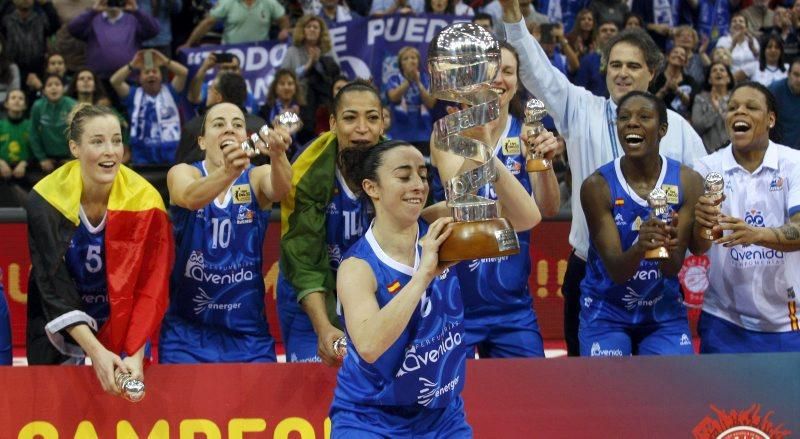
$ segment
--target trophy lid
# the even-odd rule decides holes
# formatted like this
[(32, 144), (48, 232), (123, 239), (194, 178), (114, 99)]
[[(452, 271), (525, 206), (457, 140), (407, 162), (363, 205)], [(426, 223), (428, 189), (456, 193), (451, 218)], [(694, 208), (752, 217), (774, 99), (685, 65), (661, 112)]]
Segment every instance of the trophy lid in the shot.
[(464, 94), (468, 94), (488, 87), (496, 75), (499, 69), (501, 54), (499, 43), (491, 33), (482, 27), (471, 23), (455, 23), (442, 30), (431, 40), (428, 51), (428, 65), (431, 78), (431, 94), (435, 97), (458, 102), (463, 100)]
[(667, 205), (667, 195), (665, 191), (659, 187), (655, 187), (650, 193), (648, 197), (648, 203), (651, 208), (656, 208), (663, 207)]
[(534, 98), (530, 98), (526, 103), (524, 112), (525, 116), (525, 124), (531, 124), (539, 122), (547, 115), (547, 111), (544, 104), (541, 100)]
[(704, 183), (704, 188), (705, 192), (711, 193), (715, 193), (722, 192), (724, 188), (724, 182), (723, 178), (721, 174), (717, 172), (712, 172), (706, 175)]
[(292, 111), (288, 110), (281, 113), (277, 116), (277, 124), (282, 127), (286, 129), (289, 133), (293, 135), (302, 128), (302, 121), (298, 115)]

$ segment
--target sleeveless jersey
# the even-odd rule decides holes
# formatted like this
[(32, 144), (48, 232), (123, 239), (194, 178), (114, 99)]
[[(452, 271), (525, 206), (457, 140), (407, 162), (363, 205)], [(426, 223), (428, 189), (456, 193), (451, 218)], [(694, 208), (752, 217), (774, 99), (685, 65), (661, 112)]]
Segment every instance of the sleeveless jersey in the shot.
[[(451, 268), (434, 279), (423, 296), (409, 323), (400, 336), (372, 365), (361, 359), (355, 346), (350, 344), (339, 373), (332, 409), (357, 405), (380, 406), (406, 406), (434, 408), (444, 408), (459, 396), (464, 384), (464, 372), (466, 355), (463, 332), (463, 306), (456, 272)], [(377, 281), (376, 298), (380, 307), (386, 306), (399, 291), (407, 284), (418, 267), (421, 249), (418, 244), (415, 267), (409, 267), (388, 257), (379, 246), (370, 229), (350, 250), (346, 256), (360, 259), (368, 263)], [(419, 221), (419, 237), (427, 231), (427, 224)], [(346, 315), (341, 318), (346, 322)]]
[[(465, 309), (465, 317), (469, 320), (477, 319), (489, 323), (508, 319), (511, 313), (517, 312), (528, 314), (532, 306), (532, 299), (529, 293), (528, 281), (531, 271), (530, 249), (531, 231), (517, 233), (521, 251), (515, 255), (466, 261), (456, 266), (461, 284), (461, 288)], [(528, 193), (532, 192), (531, 182), (525, 169), (526, 159), (523, 154), (520, 136), (523, 124), (521, 120), (510, 115), (506, 128), (495, 149), (494, 154), (518, 180)], [(438, 173), (434, 172), (431, 184), (436, 201), (444, 201), (444, 191)], [(497, 200), (496, 192), (488, 185), (478, 191), (479, 196)]]
[[(171, 280), (171, 298), (168, 316), (175, 315), (199, 325), (214, 327), (238, 333), (254, 335), (268, 335), (264, 301), (265, 288), (262, 276), (262, 247), (270, 212), (259, 207), (249, 176), (253, 168), (249, 167), (234, 182), (221, 203), (215, 198), (211, 203), (197, 210), (190, 210), (174, 205), (170, 207), (176, 243), (176, 258)], [(192, 164), (204, 175), (208, 175), (203, 161)]]
[[(601, 319), (630, 324), (657, 323), (685, 316), (685, 309), (681, 302), (680, 286), (677, 276), (665, 277), (659, 268), (658, 262), (642, 259), (636, 273), (622, 285), (613, 282), (605, 267), (593, 242), (588, 253), (586, 276), (581, 283), (582, 303), (581, 320), (586, 321)], [(601, 167), (598, 171), (607, 182), (610, 190), (612, 211), (620, 238), (622, 250), (627, 251), (638, 239), (639, 226), (650, 217), (649, 204), (631, 189), (624, 178), (620, 165), (621, 157)], [(680, 163), (662, 155), (661, 173), (656, 184), (667, 192), (669, 204), (674, 211), (678, 211), (683, 203), (682, 189), (680, 183)]]
[(369, 224), (367, 204), (350, 190), (337, 167), (334, 194), (326, 209), (326, 240), (331, 267), (335, 273), (343, 259), (342, 257), (349, 249), (355, 243), (363, 236), (365, 227)]
[(66, 265), (78, 291), (83, 307), (83, 311), (96, 320), (98, 329), (105, 323), (110, 314), (110, 308), (108, 302), (104, 239), (106, 220), (106, 216), (97, 227), (92, 226), (88, 220), (82, 208), (79, 209), (79, 224), (72, 237), (65, 256)]

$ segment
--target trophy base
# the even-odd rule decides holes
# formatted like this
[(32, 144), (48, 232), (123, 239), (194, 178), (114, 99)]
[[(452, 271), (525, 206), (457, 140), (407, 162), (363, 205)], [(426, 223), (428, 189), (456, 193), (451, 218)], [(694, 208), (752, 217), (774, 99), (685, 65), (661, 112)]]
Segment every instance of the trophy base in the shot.
[(707, 239), (705, 240), (713, 241), (718, 239), (722, 237), (722, 232), (720, 231), (714, 231), (713, 229), (703, 228), (702, 229), (700, 233), (702, 238)]
[(552, 165), (550, 160), (542, 158), (533, 158), (527, 160), (526, 165), (526, 172), (543, 172), (551, 169)]
[(669, 258), (669, 254), (668, 250), (664, 247), (660, 247), (655, 249), (649, 250), (645, 252), (644, 258), (648, 260), (661, 260)]
[(450, 235), (439, 248), (439, 261), (449, 262), (505, 256), (519, 253), (519, 243), (516, 233), (505, 218), (494, 218), (485, 220), (453, 222), (451, 226), (452, 230)]

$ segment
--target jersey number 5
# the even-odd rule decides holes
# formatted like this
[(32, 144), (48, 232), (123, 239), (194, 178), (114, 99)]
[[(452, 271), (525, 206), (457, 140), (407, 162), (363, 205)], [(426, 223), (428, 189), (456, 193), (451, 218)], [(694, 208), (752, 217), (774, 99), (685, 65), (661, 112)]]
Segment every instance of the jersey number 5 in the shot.
[(91, 245), (88, 247), (85, 265), (86, 270), (91, 273), (95, 273), (99, 272), (102, 268), (103, 264), (101, 254), (101, 246)]

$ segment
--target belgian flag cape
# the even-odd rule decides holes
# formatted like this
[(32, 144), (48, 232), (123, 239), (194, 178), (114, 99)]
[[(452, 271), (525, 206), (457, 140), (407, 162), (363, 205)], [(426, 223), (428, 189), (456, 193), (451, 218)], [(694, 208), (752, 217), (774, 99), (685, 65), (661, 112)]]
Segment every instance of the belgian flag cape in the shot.
[[(33, 268), (29, 285), (29, 320), (28, 327), (29, 357), (36, 363), (48, 363), (59, 355), (51, 351), (56, 348), (61, 355), (81, 355), (80, 349), (61, 331), (74, 324), (85, 323), (97, 331), (98, 340), (112, 352), (133, 354), (139, 350), (160, 324), (168, 303), (169, 281), (174, 255), (172, 231), (163, 200), (152, 185), (129, 168), (121, 165), (112, 186), (107, 208), (105, 234), (105, 258), (110, 315), (108, 321), (99, 329), (92, 318), (83, 312), (80, 297), (64, 261), (64, 256), (79, 222), (80, 200), (83, 186), (79, 161), (75, 160), (64, 165), (38, 183), (30, 193), (27, 204), (29, 243)], [(36, 339), (37, 335), (46, 335), (49, 343)]]
[(338, 320), (335, 316), (335, 277), (331, 269), (326, 244), (326, 208), (333, 195), (338, 144), (336, 137), (330, 130), (316, 138), (301, 154), (292, 165), (293, 172), (292, 185), (289, 193), (281, 203), (280, 271), (296, 290), (298, 302), (309, 293), (322, 291), (326, 293), (326, 301), (330, 321), (338, 326)]

